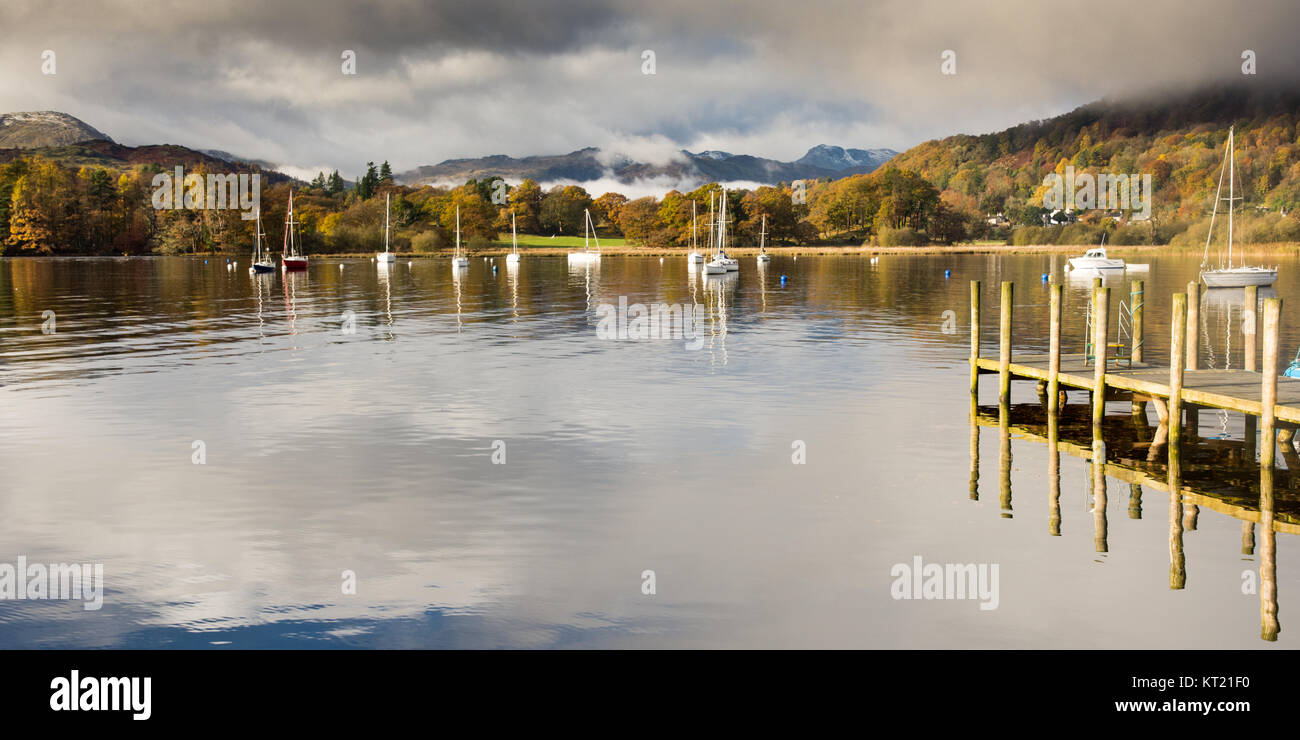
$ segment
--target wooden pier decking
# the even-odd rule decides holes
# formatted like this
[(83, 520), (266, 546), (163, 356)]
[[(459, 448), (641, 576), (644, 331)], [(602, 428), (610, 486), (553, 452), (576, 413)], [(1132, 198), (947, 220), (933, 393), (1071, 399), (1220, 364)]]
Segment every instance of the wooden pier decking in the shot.
[[(1262, 387), (1260, 373), (1234, 369), (1230, 370), (1184, 370), (1182, 401), (1198, 406), (1236, 411), (1256, 416), (1262, 415)], [(1108, 369), (1105, 375), (1105, 385), (1108, 392), (1119, 391), (1151, 399), (1168, 399), (1170, 395), (1169, 368), (1134, 362), (1131, 367)], [(1085, 363), (1083, 354), (1061, 355), (1058, 382), (1063, 387), (1091, 391), (1095, 388), (1095, 368), (1093, 363)], [(1300, 379), (1278, 377), (1275, 413), (1279, 421), (1300, 425)], [(1049, 381), (1050, 357), (1045, 353), (1016, 355), (1008, 368), (1013, 380), (1034, 380), (1044, 382)], [(977, 362), (980, 374), (996, 374), (1000, 372), (1000, 359), (980, 357)], [(1113, 394), (1107, 400), (1116, 400), (1120, 394)]]

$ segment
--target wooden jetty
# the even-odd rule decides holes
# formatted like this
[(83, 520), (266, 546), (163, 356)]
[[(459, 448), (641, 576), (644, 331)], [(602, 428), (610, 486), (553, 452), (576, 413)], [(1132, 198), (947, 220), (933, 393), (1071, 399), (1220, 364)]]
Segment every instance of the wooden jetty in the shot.
[[(1050, 352), (1046, 353), (1014, 354), (1012, 331), (1012, 283), (1003, 282), (998, 357), (982, 357), (980, 350), (980, 281), (971, 282), (971, 393), (973, 406), (978, 404), (978, 375), (999, 374), (999, 403), (1009, 402), (1010, 384), (1015, 380), (1037, 381), (1049, 404), (1054, 404), (1053, 391), (1059, 388), (1085, 390), (1093, 394), (1094, 422), (1099, 422), (1106, 400), (1153, 402), (1161, 419), (1165, 420), (1171, 403), (1181, 410), (1202, 407), (1235, 411), (1270, 422), (1273, 428), (1300, 429), (1300, 379), (1278, 377), (1277, 335), (1281, 301), (1272, 297), (1265, 301), (1264, 371), (1197, 369), (1193, 352), (1196, 325), (1188, 323), (1188, 294), (1175, 294), (1171, 362), (1163, 367), (1142, 360), (1142, 311), (1133, 311), (1132, 343), (1126, 347), (1109, 340), (1107, 308), (1110, 288), (1094, 287), (1094, 333), (1089, 343), (1094, 354), (1060, 354), (1060, 317), (1061, 285), (1052, 285)], [(1248, 316), (1245, 325), (1248, 367), (1254, 367), (1254, 318)], [(1142, 295), (1142, 281), (1134, 281), (1133, 295)], [(1171, 429), (1182, 427), (1182, 418), (1170, 420)], [(1262, 446), (1260, 453), (1273, 458)]]
[[(1148, 361), (1143, 350), (1144, 281), (1131, 283), (1130, 338), (1127, 344), (1109, 336), (1109, 289), (1094, 281), (1084, 353), (1061, 354), (1062, 285), (1052, 284), (1049, 308), (1049, 352), (1019, 355), (1013, 352), (1013, 283), (1002, 282), (999, 324), (999, 350), (997, 358), (981, 356), (979, 281), (971, 283), (970, 407), (971, 411), (971, 499), (978, 499), (980, 426), (993, 426), (992, 415), (979, 408), (979, 375), (999, 375), (997, 422), (1000, 434), (999, 499), (1003, 518), (1011, 517), (1012, 380), (1036, 381), (1046, 421), (1043, 432), (1020, 425), (1018, 435), (1045, 440), (1049, 448), (1049, 533), (1060, 535), (1060, 452), (1087, 459), (1091, 468), (1093, 536), (1097, 553), (1108, 553), (1107, 477), (1115, 477), (1130, 484), (1130, 516), (1140, 517), (1142, 486), (1168, 492), (1170, 589), (1186, 588), (1185, 532), (1195, 531), (1201, 506), (1242, 520), (1242, 553), (1254, 555), (1259, 528), (1260, 638), (1275, 642), (1279, 632), (1276, 561), (1277, 534), (1300, 534), (1300, 517), (1290, 500), (1277, 501), (1275, 459), (1280, 445), (1291, 482), (1282, 481), (1282, 494), (1290, 493), (1300, 462), (1293, 440), (1300, 423), (1300, 379), (1278, 377), (1278, 341), (1281, 301), (1273, 297), (1264, 302), (1262, 366), (1255, 372), (1257, 290), (1245, 288), (1246, 370), (1199, 369), (1196, 349), (1201, 286), (1191, 282), (1187, 292), (1173, 295), (1169, 365), (1162, 367)], [(1187, 413), (1201, 408), (1213, 408), (1245, 414), (1245, 438), (1237, 443), (1242, 448), (1206, 463), (1197, 459), (1197, 413)], [(1107, 450), (1106, 430), (1114, 435), (1116, 418), (1106, 419), (1106, 402), (1131, 400), (1130, 418), (1140, 440), (1128, 440), (1128, 454)], [(1061, 440), (1062, 418), (1069, 422), (1077, 407), (1065, 407), (1069, 389), (1088, 391), (1090, 432), (1082, 439)], [(1255, 467), (1257, 424), (1259, 431), (1257, 485), (1244, 483), (1245, 470)], [(1159, 424), (1153, 432), (1148, 427), (1147, 403), (1155, 407)], [(1192, 459), (1184, 461), (1184, 444)]]

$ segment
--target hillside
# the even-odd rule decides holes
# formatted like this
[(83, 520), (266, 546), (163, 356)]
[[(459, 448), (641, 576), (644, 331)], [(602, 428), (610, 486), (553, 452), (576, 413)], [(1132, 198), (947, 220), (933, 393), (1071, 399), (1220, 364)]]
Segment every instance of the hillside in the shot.
[(94, 140), (112, 141), (108, 136), (76, 118), (64, 113), (51, 111), (0, 114), (0, 149), (27, 149), (64, 146)]
[(1238, 194), (1245, 197), (1240, 209), (1294, 212), (1300, 202), (1300, 91), (1241, 85), (1135, 100), (1101, 100), (1048, 120), (1030, 122), (987, 135), (959, 135), (921, 144), (893, 158), (889, 165), (916, 172), (940, 189), (944, 202), (974, 217), (1003, 211), (1022, 224), (1038, 223), (1043, 177), (1071, 165), (1079, 172), (1152, 174), (1154, 189), (1154, 212), (1157, 222), (1188, 222), (1207, 215), (1212, 204), (1229, 126), (1236, 126)]

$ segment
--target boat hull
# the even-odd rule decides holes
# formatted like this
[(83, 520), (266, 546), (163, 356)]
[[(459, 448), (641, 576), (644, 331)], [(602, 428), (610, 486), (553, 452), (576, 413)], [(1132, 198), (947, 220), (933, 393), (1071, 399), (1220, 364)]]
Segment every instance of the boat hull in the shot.
[(517, 264), (520, 260), (520, 255), (515, 253), (511, 253), (506, 256), (506, 260), (507, 264)]
[(282, 258), (282, 268), (287, 271), (305, 271), (308, 266), (308, 261), (306, 257), (286, 257)]
[(272, 263), (267, 262), (265, 263), (254, 263), (250, 268), (250, 272), (259, 274), (270, 273), (274, 272), (276, 266)]
[(390, 252), (384, 253), (376, 253), (376, 261), (379, 263), (395, 263), (395, 254)]
[(1264, 268), (1237, 268), (1233, 269), (1202, 271), (1201, 278), (1206, 286), (1211, 288), (1226, 287), (1271, 286), (1277, 279), (1277, 270)]
[(1075, 258), (1068, 261), (1068, 264), (1071, 270), (1089, 270), (1112, 271), (1121, 271), (1125, 269), (1125, 264), (1124, 260), (1108, 259), (1080, 258)]
[(704, 265), (704, 274), (709, 275), (720, 275), (728, 272), (726, 265), (719, 262), (709, 262)]

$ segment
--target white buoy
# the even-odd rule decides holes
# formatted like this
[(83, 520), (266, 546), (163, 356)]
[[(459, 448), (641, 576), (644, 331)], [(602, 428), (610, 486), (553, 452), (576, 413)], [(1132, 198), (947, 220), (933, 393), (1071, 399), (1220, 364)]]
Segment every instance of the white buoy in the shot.
[(413, 265), (413, 261), (408, 261), (408, 267), (412, 267)]
[(344, 265), (342, 264), (340, 264), (339, 267), (340, 270), (344, 269)]
[(664, 259), (662, 256), (659, 261), (661, 265), (662, 263), (663, 265)]

